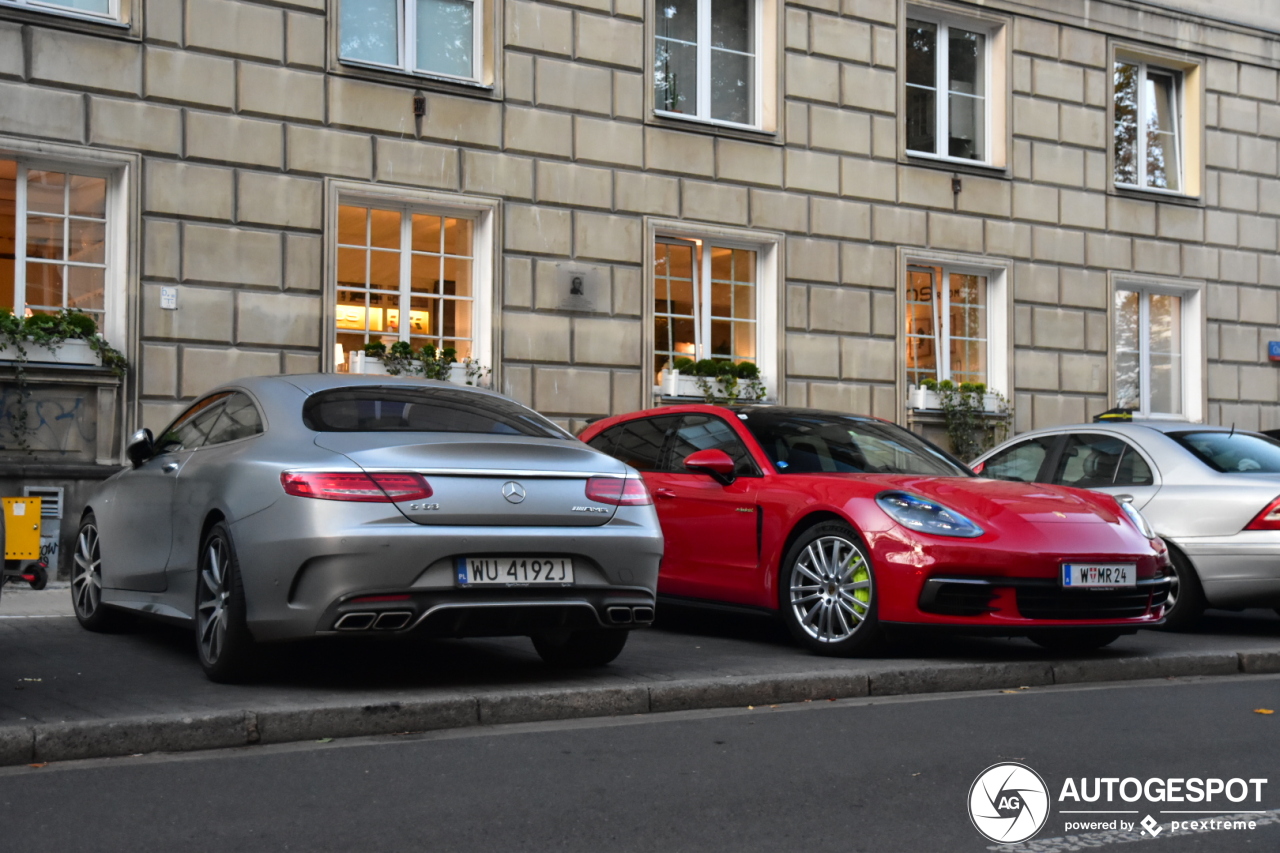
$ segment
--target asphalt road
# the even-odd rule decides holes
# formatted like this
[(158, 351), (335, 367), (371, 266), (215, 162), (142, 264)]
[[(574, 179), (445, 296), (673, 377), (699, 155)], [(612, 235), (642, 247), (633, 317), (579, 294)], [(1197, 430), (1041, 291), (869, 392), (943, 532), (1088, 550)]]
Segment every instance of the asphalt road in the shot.
[(1167, 804), (1116, 804), (1164, 822), (1158, 838), (1103, 832), (1088, 839), (1091, 850), (1128, 842), (1153, 853), (1194, 850), (1280, 850), (1280, 714), (1258, 715), (1254, 709), (1280, 707), (1280, 676), (1246, 676), (856, 700), (473, 729), (428, 734), (0, 769), (0, 849), (8, 851), (438, 850), (459, 851), (811, 851), (1062, 850), (1083, 848), (1063, 839), (1065, 820), (1057, 803), (1032, 844), (998, 849), (975, 832), (965, 811), (970, 785), (983, 769), (1002, 760), (1019, 760), (1042, 775), (1054, 800), (1066, 777), (1268, 777), (1260, 803), (1215, 801), (1209, 808), (1220, 815), (1259, 809), (1255, 830), (1179, 833), (1168, 829)]

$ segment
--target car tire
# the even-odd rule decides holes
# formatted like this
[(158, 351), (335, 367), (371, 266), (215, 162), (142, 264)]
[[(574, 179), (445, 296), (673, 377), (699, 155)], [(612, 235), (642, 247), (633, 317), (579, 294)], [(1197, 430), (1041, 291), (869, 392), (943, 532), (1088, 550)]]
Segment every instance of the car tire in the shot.
[(99, 633), (109, 633), (120, 629), (126, 620), (123, 614), (102, 602), (101, 539), (95, 516), (90, 512), (84, 516), (77, 532), (70, 576), (70, 587), (74, 613), (80, 625), (87, 630)]
[(797, 538), (783, 559), (779, 574), (779, 606), (784, 622), (798, 643), (813, 653), (828, 656), (850, 656), (869, 651), (881, 638), (874, 574), (867, 549), (854, 528), (842, 522), (823, 522), (810, 528)]
[(1169, 551), (1170, 560), (1174, 571), (1174, 578), (1169, 593), (1169, 599), (1172, 603), (1166, 606), (1163, 628), (1170, 631), (1188, 631), (1194, 629), (1200, 622), (1203, 616), (1206, 604), (1202, 586), (1194, 568), (1183, 554), (1171, 547)]
[(201, 665), (210, 680), (220, 683), (235, 683), (246, 680), (252, 673), (255, 654), (255, 643), (247, 626), (245, 595), (235, 551), (227, 526), (220, 522), (212, 527), (204, 538), (199, 556), (196, 583), (196, 617), (195, 636), (197, 652)]
[(1104, 629), (1067, 629), (1032, 632), (1027, 635), (1031, 641), (1050, 651), (1064, 653), (1082, 653), (1098, 650), (1112, 643), (1121, 636), (1123, 632)]
[(630, 631), (618, 629), (589, 629), (572, 631), (568, 630), (549, 631), (531, 637), (535, 649), (544, 662), (554, 667), (569, 668), (579, 668), (605, 666), (618, 657), (627, 641)]

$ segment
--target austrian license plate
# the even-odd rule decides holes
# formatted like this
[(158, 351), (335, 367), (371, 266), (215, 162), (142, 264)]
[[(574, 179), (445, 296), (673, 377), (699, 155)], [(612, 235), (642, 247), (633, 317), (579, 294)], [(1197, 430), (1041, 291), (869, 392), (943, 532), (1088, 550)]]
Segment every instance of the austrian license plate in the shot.
[(1125, 563), (1074, 563), (1062, 565), (1062, 587), (1067, 588), (1100, 588), (1131, 587), (1136, 585), (1136, 565)]
[(571, 558), (521, 556), (517, 557), (495, 557), (459, 558), (457, 562), (457, 581), (460, 586), (561, 585), (571, 585), (574, 581), (573, 563)]

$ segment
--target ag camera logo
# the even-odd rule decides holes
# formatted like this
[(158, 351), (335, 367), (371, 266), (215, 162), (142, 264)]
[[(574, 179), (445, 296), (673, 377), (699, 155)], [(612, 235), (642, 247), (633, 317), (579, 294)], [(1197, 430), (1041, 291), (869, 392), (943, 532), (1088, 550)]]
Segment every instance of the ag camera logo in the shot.
[(1022, 842), (1036, 835), (1043, 827), (1049, 814), (1050, 800), (1045, 782), (1033, 769), (1018, 763), (1006, 762), (993, 765), (982, 772), (974, 781), (969, 792), (968, 809), (971, 820), (978, 832), (991, 841), (1007, 844)]

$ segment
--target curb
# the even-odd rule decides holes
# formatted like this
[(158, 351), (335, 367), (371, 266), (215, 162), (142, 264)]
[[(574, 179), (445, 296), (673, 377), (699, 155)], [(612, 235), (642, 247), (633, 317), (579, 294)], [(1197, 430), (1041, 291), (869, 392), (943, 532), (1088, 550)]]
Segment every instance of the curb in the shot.
[(1194, 652), (1135, 658), (1014, 663), (941, 664), (866, 673), (812, 672), (693, 679), (624, 686), (535, 689), (469, 694), (448, 694), (410, 700), (172, 715), (0, 727), (0, 766), (122, 756), (152, 752), (176, 752), (460, 728), (474, 726), (789, 703), (811, 700), (948, 692), (1188, 676), (1280, 673), (1280, 651), (1244, 651), (1240, 652)]

